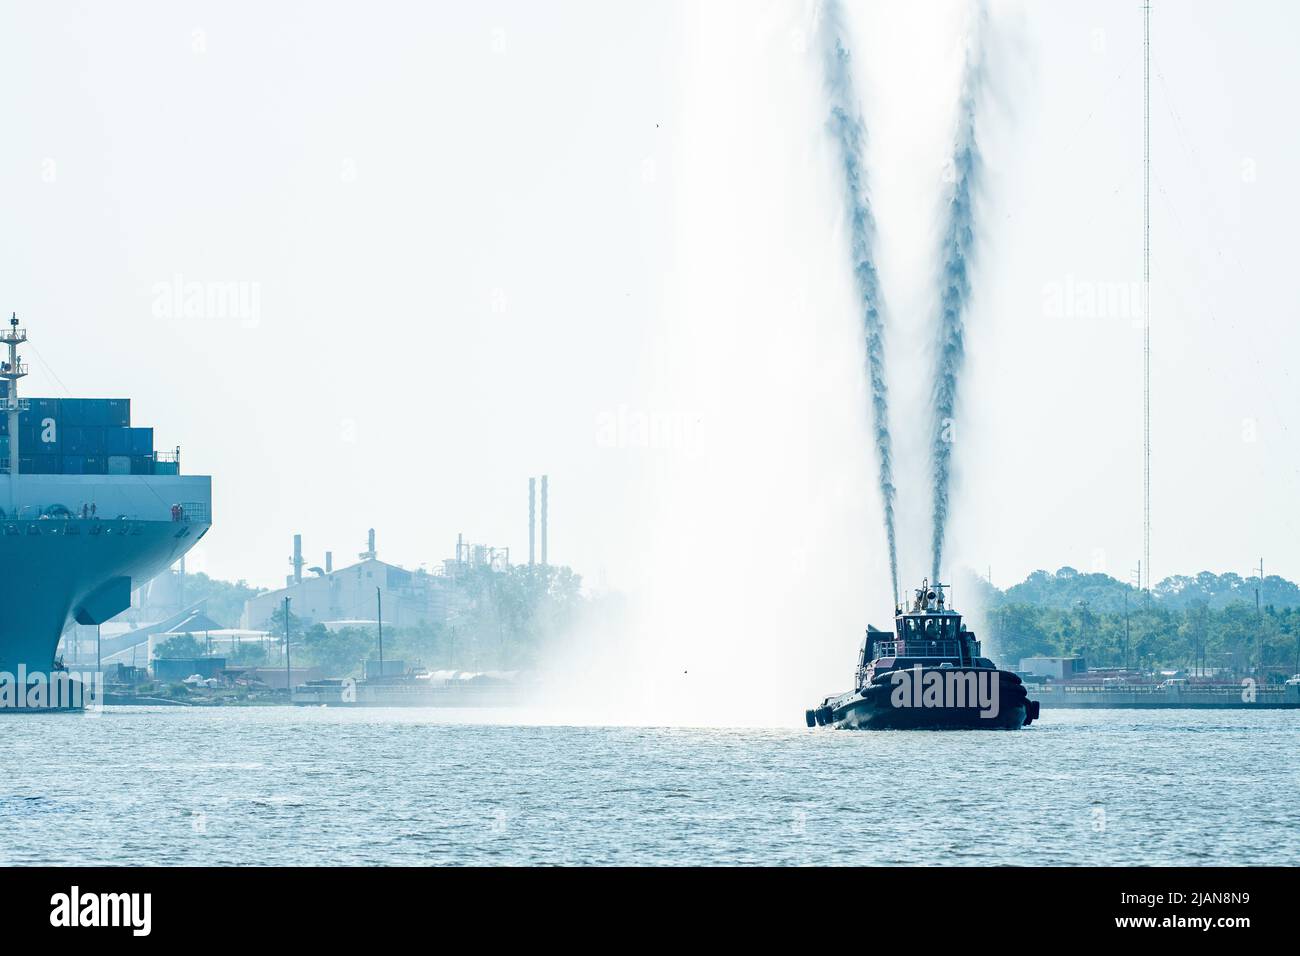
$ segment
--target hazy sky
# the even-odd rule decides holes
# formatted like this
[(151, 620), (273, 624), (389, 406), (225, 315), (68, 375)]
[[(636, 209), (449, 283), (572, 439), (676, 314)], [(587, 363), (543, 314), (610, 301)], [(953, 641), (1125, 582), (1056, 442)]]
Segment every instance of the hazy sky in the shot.
[[(293, 532), (303, 532), (309, 562), (349, 562), (375, 526), (381, 557), (412, 567), (450, 557), (458, 532), (526, 558), (527, 476), (551, 475), (552, 555), (596, 583), (636, 590), (675, 562), (700, 576), (743, 557), (750, 587), (780, 587), (787, 567), (834, 564), (870, 586), (846, 598), (854, 619), (887, 590), (844, 240), (825, 128), (811, 3), (50, 3), (0, 7), (0, 99), (4, 111), (0, 308), (18, 311), (30, 329), (28, 394), (130, 396), (136, 424), (154, 424), (160, 446), (182, 445), (185, 471), (213, 475), (215, 528), (193, 554), (190, 567), (270, 586), (283, 580)], [(968, 368), (959, 423), (953, 557), (1006, 585), (1035, 569), (1068, 565), (1126, 576), (1141, 554), (1141, 329), (1126, 304), (1141, 278), (1141, 16), (1138, 2), (994, 4), (987, 50), (995, 86), (977, 121), (987, 163)], [(1289, 4), (1156, 3), (1153, 15), (1153, 562), (1156, 575), (1265, 568), (1299, 579), (1295, 361), (1300, 355), (1293, 258), (1300, 135), (1288, 106), (1300, 76), (1291, 48), (1300, 17)], [(871, 142), (896, 395), (904, 581), (928, 571), (924, 432), (938, 199), (954, 100), (964, 4), (849, 4)], [(236, 284), (245, 312), (174, 308), (195, 285), (205, 294)]]

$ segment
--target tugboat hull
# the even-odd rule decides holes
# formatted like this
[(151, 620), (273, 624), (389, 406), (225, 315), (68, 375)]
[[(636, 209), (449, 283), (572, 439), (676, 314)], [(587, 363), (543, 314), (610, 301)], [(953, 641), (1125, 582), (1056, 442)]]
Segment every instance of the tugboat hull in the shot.
[[(809, 726), (819, 725), (858, 730), (913, 729), (951, 730), (988, 729), (1017, 729), (1032, 723), (1038, 716), (1038, 702), (1029, 700), (1020, 678), (1013, 673), (983, 668), (916, 668), (882, 673), (866, 688), (826, 700), (820, 708), (807, 712)], [(960, 694), (952, 692), (959, 685)]]
[(1025, 704), (1002, 708), (992, 717), (982, 716), (978, 709), (951, 707), (924, 709), (906, 709), (880, 706), (875, 702), (864, 700), (843, 707), (834, 712), (832, 726), (838, 729), (865, 730), (1009, 730), (1018, 729), (1031, 722)]

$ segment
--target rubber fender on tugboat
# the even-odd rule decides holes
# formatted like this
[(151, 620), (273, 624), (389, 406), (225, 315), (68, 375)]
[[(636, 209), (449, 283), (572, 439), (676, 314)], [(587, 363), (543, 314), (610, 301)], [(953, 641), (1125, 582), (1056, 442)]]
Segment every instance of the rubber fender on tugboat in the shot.
[(815, 727), (817, 723), (815, 711), (810, 709), (805, 711), (806, 723), (809, 728)]
[(833, 710), (829, 705), (819, 709), (818, 716), (819, 723), (823, 725), (829, 725), (833, 723)]

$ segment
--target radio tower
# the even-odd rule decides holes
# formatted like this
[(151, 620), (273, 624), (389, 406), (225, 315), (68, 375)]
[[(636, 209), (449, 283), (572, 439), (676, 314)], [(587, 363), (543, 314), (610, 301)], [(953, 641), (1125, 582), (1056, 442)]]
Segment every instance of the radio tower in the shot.
[(1144, 351), (1144, 561), (1146, 568), (1146, 596), (1150, 597), (1151, 572), (1150, 549), (1151, 525), (1151, 482), (1150, 471), (1151, 449), (1150, 420), (1150, 326), (1151, 322), (1150, 275), (1150, 1), (1143, 4), (1144, 22), (1144, 79), (1143, 96), (1144, 118), (1143, 141), (1143, 173), (1144, 261), (1143, 265)]

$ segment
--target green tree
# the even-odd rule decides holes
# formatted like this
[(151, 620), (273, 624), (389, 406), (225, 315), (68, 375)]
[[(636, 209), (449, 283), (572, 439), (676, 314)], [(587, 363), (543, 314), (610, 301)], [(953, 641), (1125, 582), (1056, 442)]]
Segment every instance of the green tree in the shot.
[(185, 633), (168, 638), (157, 645), (154, 652), (155, 657), (167, 659), (184, 659), (204, 656), (206, 649), (205, 644), (191, 634)]

